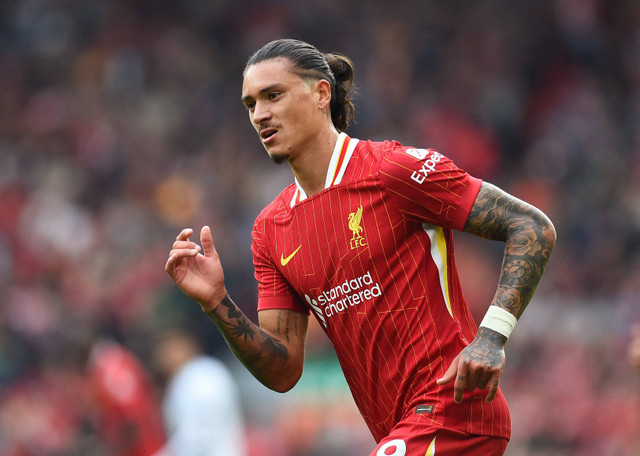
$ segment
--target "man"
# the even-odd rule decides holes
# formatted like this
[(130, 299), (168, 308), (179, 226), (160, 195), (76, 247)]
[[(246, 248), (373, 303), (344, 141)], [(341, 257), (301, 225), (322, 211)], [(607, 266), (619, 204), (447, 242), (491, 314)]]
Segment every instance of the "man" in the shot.
[(88, 362), (88, 382), (91, 401), (95, 407), (97, 430), (106, 451), (110, 454), (125, 456), (153, 456), (167, 442), (162, 421), (161, 405), (150, 374), (137, 356), (125, 346), (109, 339), (99, 339), (92, 348)]
[(161, 331), (155, 344), (153, 353), (155, 364), (162, 375), (168, 381), (163, 402), (163, 415), (168, 437), (167, 445), (154, 456), (203, 456), (210, 455), (241, 456), (246, 454), (242, 411), (236, 384), (230, 372), (222, 362), (204, 353), (200, 343), (195, 335), (177, 327)]
[[(198, 302), (217, 326), (236, 355), (261, 383), (281, 393), (294, 387), (302, 372), (308, 316), (312, 312), (333, 343), (356, 403), (378, 444), (370, 456), (444, 454), (503, 455), (510, 435), (510, 416), (498, 383), (505, 364), (504, 346), (511, 330), (533, 295), (556, 239), (553, 225), (541, 211), (460, 170), (447, 158), (434, 150), (405, 147), (396, 142), (359, 141), (343, 133), (353, 116), (353, 66), (345, 56), (322, 53), (309, 44), (294, 40), (277, 40), (266, 45), (250, 58), (244, 72), (242, 100), (262, 143), (274, 162), (288, 162), (296, 179), (255, 220), (252, 249), (259, 288), (259, 326), (248, 320), (226, 293), (223, 270), (208, 227), (201, 228), (201, 247), (189, 239), (194, 231), (185, 228), (177, 237), (165, 268), (181, 289)], [(453, 260), (452, 228), (505, 243), (505, 254), (495, 298), (478, 330), (463, 296)]]

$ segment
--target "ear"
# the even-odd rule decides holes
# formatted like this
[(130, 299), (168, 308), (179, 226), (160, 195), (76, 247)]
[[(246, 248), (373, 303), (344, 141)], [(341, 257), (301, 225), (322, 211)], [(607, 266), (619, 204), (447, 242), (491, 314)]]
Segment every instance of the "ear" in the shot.
[(328, 109), (331, 101), (331, 88), (330, 84), (327, 80), (321, 79), (316, 82), (316, 94), (318, 102), (318, 106), (321, 111)]

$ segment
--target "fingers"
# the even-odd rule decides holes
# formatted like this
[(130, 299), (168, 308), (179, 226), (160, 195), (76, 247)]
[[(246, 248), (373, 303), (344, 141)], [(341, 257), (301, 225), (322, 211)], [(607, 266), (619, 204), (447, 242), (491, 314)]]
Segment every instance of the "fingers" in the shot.
[(457, 367), (459, 355), (454, 359), (449, 367), (443, 376), (435, 382), (439, 385), (443, 385), (448, 383), (455, 379), (457, 372)]
[(210, 227), (206, 225), (202, 227), (200, 235), (200, 241), (202, 245), (203, 250), (203, 254), (208, 257), (218, 258), (216, 249), (215, 249), (211, 233)]
[(186, 228), (181, 231), (176, 238), (169, 253), (169, 257), (165, 265), (165, 269), (168, 273), (174, 264), (182, 258), (188, 257), (192, 257), (198, 254), (202, 249), (199, 245), (189, 240), (189, 237), (193, 234), (193, 230), (190, 228)]
[(197, 246), (194, 248), (190, 248), (172, 249), (169, 254), (169, 258), (165, 264), (165, 271), (169, 273), (173, 278), (174, 274), (174, 267), (178, 265), (183, 258), (194, 257), (199, 253), (201, 247)]
[(467, 375), (468, 365), (459, 363), (459, 354), (453, 361), (445, 373), (444, 376), (437, 380), (436, 384), (441, 385), (447, 384), (455, 379), (454, 386), (454, 401), (457, 403), (461, 403), (463, 398), (464, 391), (467, 383)]
[(469, 376), (467, 384), (467, 389), (476, 389), (485, 390), (490, 386), (495, 374), (497, 373), (499, 378), (501, 374), (501, 370), (495, 371), (497, 369), (483, 366), (470, 366), (469, 371)]
[(189, 256), (193, 256), (199, 253), (202, 249), (199, 245), (193, 242), (189, 241), (175, 241), (172, 249), (168, 255), (172, 256), (176, 254), (180, 257)]
[(491, 378), (489, 382), (489, 390), (485, 398), (486, 402), (491, 402), (496, 396), (498, 391), (499, 381), (499, 380), (501, 376), (501, 372), (496, 372)]
[(460, 363), (458, 367), (457, 375), (454, 384), (454, 401), (458, 404), (462, 402), (465, 389), (474, 389), (472, 388), (467, 388), (468, 382), (468, 365), (465, 363)]
[(176, 238), (169, 253), (169, 258), (165, 265), (165, 269), (168, 273), (176, 263), (183, 258), (197, 256), (201, 251), (206, 257), (218, 258), (217, 252), (214, 246), (210, 228), (209, 226), (203, 226), (200, 233), (200, 240), (202, 247), (189, 239), (193, 235), (194, 231), (190, 228), (186, 228), (181, 231)]
[(188, 239), (193, 233), (193, 229), (189, 228), (184, 228), (176, 238), (177, 241), (181, 241), (188, 240)]
[(202, 247), (188, 238), (193, 234), (193, 229), (189, 228), (183, 229), (177, 237), (173, 244), (170, 256), (177, 252), (181, 256), (192, 256), (202, 251), (205, 256), (217, 257), (217, 253), (214, 246), (212, 237), (210, 227), (206, 225), (202, 227), (200, 234), (200, 240)]
[(172, 273), (174, 265), (177, 260), (178, 259), (174, 256), (170, 255), (166, 263), (165, 264), (165, 271), (171, 275), (173, 278), (174, 274)]
[(484, 390), (488, 388), (488, 392), (485, 401), (490, 402), (496, 397), (502, 370), (482, 366), (466, 361), (460, 361), (460, 355), (458, 355), (451, 364), (445, 373), (436, 383), (439, 385), (444, 385), (454, 381), (454, 400), (457, 404), (462, 402), (465, 391), (469, 391), (477, 389)]
[(491, 375), (483, 375), (482, 377), (478, 375), (477, 388), (482, 390), (487, 389), (491, 380)]

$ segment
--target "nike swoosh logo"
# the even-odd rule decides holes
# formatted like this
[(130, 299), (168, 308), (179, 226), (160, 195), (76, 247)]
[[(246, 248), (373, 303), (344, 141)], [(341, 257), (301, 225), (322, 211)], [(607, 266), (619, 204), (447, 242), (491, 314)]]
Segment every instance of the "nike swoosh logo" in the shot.
[(286, 266), (289, 262), (300, 249), (302, 246), (301, 244), (295, 251), (285, 258), (283, 254), (281, 254), (281, 258), (280, 261), (282, 266)]

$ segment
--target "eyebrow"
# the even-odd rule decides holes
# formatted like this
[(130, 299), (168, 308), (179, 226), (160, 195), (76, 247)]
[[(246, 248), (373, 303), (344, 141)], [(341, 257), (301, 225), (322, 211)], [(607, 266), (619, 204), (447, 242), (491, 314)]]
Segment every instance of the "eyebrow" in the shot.
[[(258, 96), (263, 95), (273, 90), (285, 86), (281, 83), (276, 83), (262, 89), (258, 92)], [(249, 95), (245, 95), (247, 96), (242, 97), (241, 101), (245, 104), (249, 101), (254, 99), (255, 98)]]

